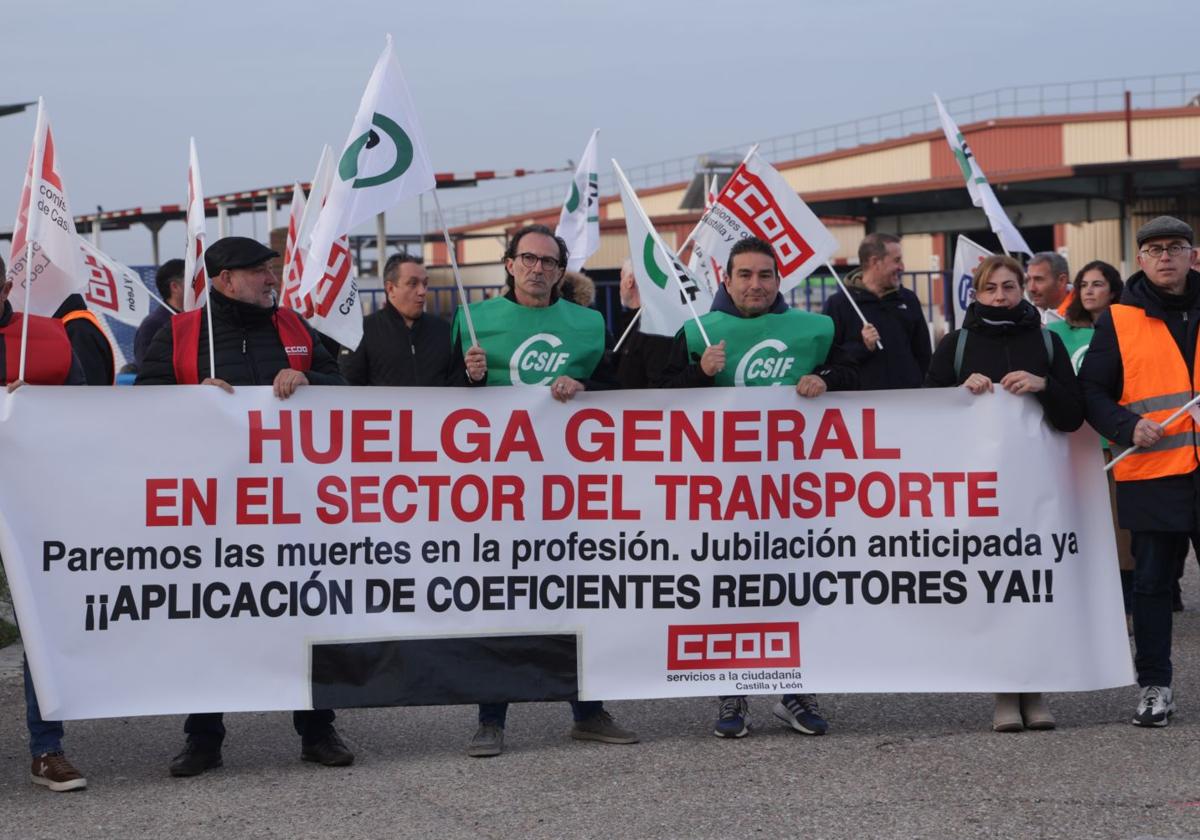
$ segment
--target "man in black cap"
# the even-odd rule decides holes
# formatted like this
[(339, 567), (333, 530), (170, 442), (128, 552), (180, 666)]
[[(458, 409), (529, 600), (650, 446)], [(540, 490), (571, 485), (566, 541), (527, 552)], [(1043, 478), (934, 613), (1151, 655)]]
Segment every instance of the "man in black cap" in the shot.
[[(155, 335), (138, 376), (137, 385), (176, 384), (212, 384), (231, 392), (238, 385), (271, 385), (277, 398), (286, 399), (301, 385), (345, 385), (334, 360), (302, 318), (289, 310), (278, 308), (279, 281), (268, 262), (279, 254), (254, 240), (242, 237), (226, 237), (214, 243), (205, 253), (205, 263), (211, 282), (207, 307), (178, 314)], [(184, 727), (188, 739), (184, 749), (170, 764), (173, 776), (193, 776), (222, 765), (221, 746), (225, 732), (221, 713), (189, 714)], [(334, 711), (324, 709), (293, 712), (294, 727), (302, 739), (301, 759), (329, 766), (348, 766), (355, 759), (333, 728)], [(215, 371), (210, 369), (207, 309), (211, 307)]]
[(135, 335), (134, 344), (134, 361), (137, 368), (141, 368), (147, 351), (154, 337), (162, 327), (169, 322), (172, 315), (182, 310), (184, 297), (184, 279), (185, 261), (175, 257), (162, 264), (156, 272), (155, 283), (159, 295), (165, 306), (157, 306), (140, 324)]
[(1194, 231), (1187, 223), (1161, 215), (1137, 231), (1139, 271), (1127, 281), (1120, 302), (1101, 315), (1079, 375), (1086, 401), (1087, 420), (1098, 432), (1123, 447), (1139, 447), (1114, 466), (1119, 526), (1132, 532), (1132, 550), (1135, 560), (1132, 615), (1136, 653), (1135, 662), (1141, 695), (1131, 723), (1138, 726), (1165, 727), (1175, 709), (1171, 684), (1172, 589), (1178, 564), (1200, 530), (1200, 426), (1188, 411), (1166, 426), (1171, 415), (1200, 391), (1200, 363), (1196, 329), (1200, 326), (1200, 274), (1195, 269)]

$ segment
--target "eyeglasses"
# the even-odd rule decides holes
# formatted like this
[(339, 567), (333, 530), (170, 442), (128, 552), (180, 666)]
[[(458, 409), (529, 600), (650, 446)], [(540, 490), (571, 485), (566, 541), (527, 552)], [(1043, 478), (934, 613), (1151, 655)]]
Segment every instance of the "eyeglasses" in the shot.
[(543, 270), (549, 272), (554, 272), (563, 265), (559, 260), (553, 257), (540, 257), (534, 253), (525, 252), (517, 255), (522, 265), (527, 268), (533, 268), (540, 263)]
[(1173, 243), (1168, 246), (1154, 245), (1148, 246), (1140, 250), (1142, 254), (1156, 260), (1161, 257), (1165, 252), (1171, 257), (1177, 257), (1183, 253), (1192, 250), (1194, 246), (1177, 243)]

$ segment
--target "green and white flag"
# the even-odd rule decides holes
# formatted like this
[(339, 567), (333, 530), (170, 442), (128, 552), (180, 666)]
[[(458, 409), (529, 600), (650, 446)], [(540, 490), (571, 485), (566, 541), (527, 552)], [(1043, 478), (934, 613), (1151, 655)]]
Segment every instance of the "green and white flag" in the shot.
[(563, 205), (555, 234), (565, 240), (569, 253), (567, 271), (579, 271), (588, 258), (598, 249), (600, 241), (599, 216), (599, 193), (597, 151), (597, 140), (598, 130), (594, 130), (586, 146)]
[[(743, 318), (724, 312), (710, 312), (700, 319), (713, 343), (726, 342), (726, 367), (714, 377), (717, 386), (758, 386), (795, 385), (801, 377), (811, 373), (826, 361), (834, 336), (834, 322), (829, 317), (796, 309), (781, 313), (768, 313), (751, 318)], [(690, 355), (700, 356), (706, 346), (695, 322), (686, 322), (684, 331)]]
[(434, 172), (426, 151), (416, 113), (392, 45), (392, 38), (388, 34), (385, 47), (368, 82), (347, 140), (338, 160), (332, 184), (313, 231), (309, 253), (299, 290), (301, 296), (309, 293), (321, 281), (336, 241), (359, 225), (407, 198), (435, 188)]
[(934, 94), (944, 135), (961, 169), (973, 204), (984, 210), (992, 230), (999, 239), (1004, 250), (1009, 253), (1022, 253), (1033, 255), (1032, 251), (1020, 233), (1004, 211), (999, 202), (958, 126), (949, 115), (939, 97)]
[(619, 166), (613, 160), (625, 216), (630, 253), (642, 306), (640, 330), (648, 334), (674, 336), (683, 325), (698, 314), (707, 313), (711, 307), (713, 297), (706, 286), (697, 282), (658, 235)]
[[(562, 299), (547, 307), (526, 307), (500, 296), (469, 305), (477, 338), (487, 355), (487, 385), (549, 385), (559, 376), (566, 375), (578, 380), (589, 379), (602, 358), (605, 347), (605, 326), (603, 316), (596, 310), (579, 306)], [(452, 341), (460, 345), (464, 353), (470, 345), (460, 307), (453, 322)]]

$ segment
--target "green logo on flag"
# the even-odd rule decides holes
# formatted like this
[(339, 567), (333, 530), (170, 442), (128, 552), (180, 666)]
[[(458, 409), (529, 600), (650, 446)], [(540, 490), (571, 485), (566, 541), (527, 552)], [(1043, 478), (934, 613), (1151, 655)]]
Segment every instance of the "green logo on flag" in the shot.
[(665, 290), (668, 280), (668, 275), (661, 269), (656, 260), (656, 249), (652, 235), (647, 234), (644, 244), (642, 254), (644, 266), (649, 277), (659, 288)]
[(580, 196), (577, 185), (576, 183), (572, 182), (571, 189), (571, 193), (566, 203), (566, 209), (568, 213), (574, 213), (579, 206), (580, 202)]
[(414, 155), (414, 148), (411, 140), (404, 130), (395, 122), (383, 114), (377, 112), (373, 114), (372, 125), (377, 127), (392, 140), (396, 151), (396, 156), (393, 165), (380, 174), (368, 177), (358, 178), (358, 159), (362, 149), (373, 149), (382, 141), (379, 133), (372, 128), (351, 143), (345, 151), (338, 164), (338, 174), (342, 181), (354, 180), (350, 187), (355, 189), (375, 187), (385, 184), (403, 175), (411, 165)]

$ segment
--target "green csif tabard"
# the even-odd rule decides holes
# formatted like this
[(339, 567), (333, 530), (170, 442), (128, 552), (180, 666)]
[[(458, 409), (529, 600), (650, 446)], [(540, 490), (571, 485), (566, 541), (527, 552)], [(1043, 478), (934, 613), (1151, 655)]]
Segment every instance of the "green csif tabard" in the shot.
[[(601, 313), (560, 299), (548, 307), (526, 307), (501, 296), (469, 305), (478, 341), (487, 354), (487, 385), (549, 385), (559, 376), (566, 375), (579, 381), (589, 378), (601, 360), (605, 349), (605, 323)], [(453, 340), (461, 344), (464, 354), (469, 348), (469, 335), (460, 310), (453, 322)]]
[[(779, 314), (769, 313), (750, 318), (742, 318), (723, 312), (710, 312), (700, 318), (712, 344), (726, 341), (726, 366), (714, 377), (717, 386), (752, 386), (795, 385), (802, 376), (811, 373), (826, 361), (833, 341), (834, 323), (830, 317), (793, 309)], [(705, 344), (696, 323), (693, 319), (687, 322), (683, 328), (690, 353), (699, 356), (705, 351)]]

